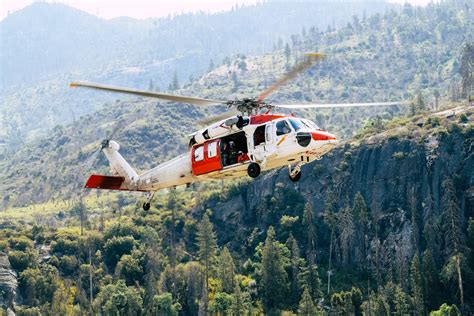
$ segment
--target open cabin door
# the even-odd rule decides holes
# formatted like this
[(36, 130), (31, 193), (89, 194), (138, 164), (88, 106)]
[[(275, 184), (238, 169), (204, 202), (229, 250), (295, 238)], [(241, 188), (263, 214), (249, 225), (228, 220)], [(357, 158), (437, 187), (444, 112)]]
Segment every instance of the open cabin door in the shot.
[(275, 141), (273, 129), (273, 125), (270, 121), (269, 123), (262, 125), (258, 126), (255, 131), (253, 137), (253, 145), (252, 156), (253, 156), (252, 160), (257, 161), (261, 161), (265, 160), (268, 155), (274, 150), (274, 141)]
[(208, 173), (222, 169), (221, 157), (220, 148), (221, 139), (217, 139), (201, 144), (192, 146), (191, 156), (192, 164), (192, 171), (194, 175), (199, 175)]

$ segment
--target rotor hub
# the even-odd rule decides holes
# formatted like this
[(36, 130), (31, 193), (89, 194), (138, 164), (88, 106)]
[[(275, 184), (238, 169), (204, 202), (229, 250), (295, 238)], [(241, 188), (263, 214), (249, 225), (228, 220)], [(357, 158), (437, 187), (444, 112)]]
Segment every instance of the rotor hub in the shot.
[(263, 101), (258, 100), (255, 98), (244, 98), (240, 100), (237, 100), (229, 101), (225, 104), (230, 108), (235, 108), (239, 111), (243, 113), (247, 113), (249, 115), (253, 115), (258, 114), (259, 111), (264, 109), (268, 111), (274, 108), (274, 106), (269, 103), (267, 103)]

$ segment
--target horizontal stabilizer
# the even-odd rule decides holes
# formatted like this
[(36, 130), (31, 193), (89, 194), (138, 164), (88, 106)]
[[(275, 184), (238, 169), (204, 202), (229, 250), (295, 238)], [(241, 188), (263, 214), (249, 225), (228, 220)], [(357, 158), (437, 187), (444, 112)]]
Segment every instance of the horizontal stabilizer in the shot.
[(124, 190), (120, 187), (125, 180), (125, 178), (120, 176), (113, 176), (95, 175), (91, 175), (87, 181), (85, 185), (85, 188), (96, 189), (101, 189), (120, 190)]

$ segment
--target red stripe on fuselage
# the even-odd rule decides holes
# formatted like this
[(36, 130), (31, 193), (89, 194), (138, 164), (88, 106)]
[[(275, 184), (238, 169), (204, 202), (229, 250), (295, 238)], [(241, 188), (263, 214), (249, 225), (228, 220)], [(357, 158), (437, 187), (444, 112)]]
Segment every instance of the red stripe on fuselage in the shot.
[(281, 118), (290, 117), (292, 117), (287, 115), (281, 114), (259, 114), (250, 117), (250, 124), (257, 125), (261, 124)]

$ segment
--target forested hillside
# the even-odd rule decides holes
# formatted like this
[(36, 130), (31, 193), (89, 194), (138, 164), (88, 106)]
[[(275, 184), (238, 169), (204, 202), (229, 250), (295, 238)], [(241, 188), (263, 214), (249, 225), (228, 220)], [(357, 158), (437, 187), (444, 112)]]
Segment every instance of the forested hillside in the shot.
[[(198, 78), (184, 82), (179, 73), (168, 88), (177, 94), (223, 99), (255, 96), (301, 60), (305, 51), (325, 52), (326, 59), (268, 98), (276, 103), (412, 101), (407, 107), (309, 111), (298, 112), (339, 136), (341, 143), (326, 156), (303, 167), (300, 182), (289, 181), (287, 168), (262, 173), (259, 177), (204, 183), (157, 192), (148, 211), (142, 210), (143, 194), (82, 189), (85, 178), (92, 173), (107, 173), (107, 165), (102, 152), (95, 156), (101, 141), (111, 135), (121, 144), (121, 153), (139, 173), (188, 149), (188, 134), (198, 129), (196, 121), (228, 109), (159, 102), (154, 99), (113, 97), (96, 98), (96, 93), (75, 89), (56, 99), (52, 108), (29, 97), (38, 94), (46, 100), (63, 90), (55, 78), (44, 82), (44, 87), (8, 95), (8, 103), (19, 105), (32, 122), (35, 111), (49, 113), (48, 124), (56, 125), (55, 108), (71, 106), (61, 98), (94, 102), (97, 112), (80, 115), (75, 111), (73, 124), (64, 123), (49, 129), (48, 135), (24, 143), (20, 126), (9, 130), (8, 137), (0, 137), (0, 145), (8, 143), (0, 153), (0, 311), (25, 315), (423, 315), (473, 315), (474, 309), (474, 110), (470, 98), (474, 84), (473, 1), (452, 0), (419, 8), (408, 5), (379, 14), (359, 14), (335, 29), (330, 25), (299, 27), (286, 38), (270, 40), (275, 50), (234, 56), (230, 52), (209, 66), (209, 56), (201, 55), (209, 71)], [(277, 3), (267, 2), (221, 15), (197, 14), (151, 22), (151, 37), (164, 24), (201, 26), (201, 19), (227, 18)], [(109, 63), (101, 74), (123, 84), (141, 77), (134, 64), (116, 68)], [(135, 87), (155, 89), (157, 81), (145, 76)], [(72, 70), (60, 79), (68, 82), (75, 75)], [(182, 57), (189, 65), (195, 61)]]
[[(406, 5), (403, 11), (353, 19), (345, 28), (321, 31), (314, 27), (292, 36), (292, 41), (273, 53), (254, 57), (241, 56), (235, 59), (227, 59), (208, 74), (174, 92), (178, 94), (225, 99), (256, 95), (293, 65), (308, 51), (320, 51), (328, 54), (326, 59), (268, 98), (272, 101), (284, 103), (325, 102), (360, 102), (406, 100), (416, 99), (416, 106), (400, 108), (394, 107), (372, 109), (328, 110), (299, 112), (343, 139), (351, 138), (363, 126), (390, 119), (399, 114), (420, 111), (437, 107), (436, 100), (459, 100), (461, 92), (459, 68), (461, 64), (462, 45), (474, 34), (472, 12), (450, 2), (421, 9)], [(5, 183), (9, 204), (20, 205), (73, 196), (92, 170), (106, 170), (104, 160), (92, 165), (86, 161), (101, 140), (109, 134), (119, 120), (127, 121), (114, 137), (121, 143), (125, 157), (141, 171), (186, 150), (188, 140), (185, 136), (198, 128), (193, 122), (213, 111), (180, 104), (162, 104), (152, 100), (117, 101), (122, 95), (115, 95), (117, 100), (105, 104), (103, 109), (94, 114), (76, 118), (76, 122), (68, 126), (57, 126), (47, 136), (25, 146), (20, 146), (21, 141), (14, 137), (0, 164), (0, 179)], [(96, 99), (89, 91), (68, 89), (68, 96), (88, 102)]]
[(276, 43), (290, 40), (290, 35), (315, 25), (320, 28), (343, 26), (354, 15), (380, 13), (398, 6), (380, 1), (331, 1), (319, 0), (310, 2), (290, 1), (265, 1), (246, 7), (236, 7), (232, 11), (213, 14), (201, 12), (157, 19), (137, 20), (129, 18), (102, 19), (62, 4), (39, 2), (12, 14), (0, 22), (0, 66), (2, 73), (0, 80), (0, 121), (2, 125), (0, 136), (5, 137), (12, 143), (23, 143), (24, 139), (46, 131), (58, 124), (71, 123), (75, 118), (98, 109), (103, 102), (116, 99), (108, 95), (89, 93), (90, 99), (78, 98), (67, 89), (69, 82), (79, 79), (125, 85), (143, 89), (147, 88), (165, 90), (173, 83), (174, 76), (179, 79), (178, 84), (183, 84), (207, 71), (212, 64), (219, 64), (224, 57), (239, 54), (259, 54), (271, 51)]
[(16, 271), (18, 279), (10, 277), (1, 283), (7, 294), (17, 292), (16, 307), (8, 294), (2, 296), (6, 306), (14, 307), (20, 315), (97, 313), (125, 315), (167, 315), (226, 314), (231, 315), (297, 313), (302, 315), (423, 315), (438, 309), (457, 315), (460, 309), (466, 315), (470, 314), (474, 297), (472, 266), (474, 238), (472, 217), (474, 213), (473, 184), (474, 165), (472, 147), (474, 132), (472, 108), (456, 108), (457, 114), (422, 116), (390, 122), (386, 127), (369, 129), (361, 138), (335, 150), (328, 156), (303, 168), (303, 180), (297, 185), (289, 181), (286, 170), (271, 172), (254, 181), (237, 183), (222, 191), (217, 187), (197, 185), (188, 190), (173, 190), (156, 198), (150, 211), (142, 211), (131, 195), (124, 194), (107, 201), (98, 196), (56, 212), (41, 211), (25, 223), (3, 220), (1, 249), (7, 253), (11, 267), (4, 263), (2, 271)]

